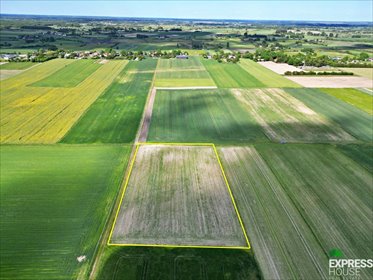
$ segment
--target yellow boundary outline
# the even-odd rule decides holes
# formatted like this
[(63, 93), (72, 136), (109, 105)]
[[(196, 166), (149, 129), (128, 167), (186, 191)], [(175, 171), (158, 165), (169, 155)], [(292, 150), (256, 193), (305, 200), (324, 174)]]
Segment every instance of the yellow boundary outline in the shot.
[[(109, 246), (132, 247), (151, 247), (174, 248), (203, 248), (226, 249), (236, 249), (247, 250), (251, 248), (250, 243), (239, 212), (232, 192), (219, 156), (216, 147), (214, 143), (173, 143), (151, 142), (146, 142), (144, 143), (136, 143), (136, 149), (134, 154), (130, 165), (128, 174), (126, 178), (125, 183), (121, 197), (115, 216), (109, 236), (107, 244)], [(112, 236), (120, 210), (133, 168), (138, 151), (139, 147), (143, 145), (155, 145), (178, 146), (208, 146), (213, 148), (216, 158), (218, 162), (229, 194), (233, 205), (246, 242), (248, 246), (225, 246), (183, 245), (159, 244), (147, 244), (141, 243), (137, 244), (125, 243), (124, 244), (110, 243)]]

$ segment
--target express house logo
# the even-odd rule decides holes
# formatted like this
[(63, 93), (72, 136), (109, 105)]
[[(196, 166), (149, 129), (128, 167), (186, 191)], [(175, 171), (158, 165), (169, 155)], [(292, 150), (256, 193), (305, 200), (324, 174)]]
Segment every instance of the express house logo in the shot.
[(335, 280), (339, 279), (348, 280), (364, 280), (361, 274), (363, 269), (373, 269), (373, 259), (351, 259), (345, 258), (343, 252), (339, 249), (334, 249), (329, 252), (329, 280)]

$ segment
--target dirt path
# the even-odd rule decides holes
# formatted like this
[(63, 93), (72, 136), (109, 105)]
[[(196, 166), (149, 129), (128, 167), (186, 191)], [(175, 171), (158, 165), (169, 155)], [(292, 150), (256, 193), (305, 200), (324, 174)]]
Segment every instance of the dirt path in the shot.
[(146, 105), (144, 116), (140, 132), (138, 139), (138, 142), (146, 142), (152, 114), (154, 102), (156, 94), (156, 90), (158, 90), (154, 87), (153, 87), (150, 93), (149, 99)]
[(162, 90), (190, 90), (197, 89), (195, 90), (202, 89), (217, 89), (217, 87), (215, 86), (191, 86), (189, 87), (158, 87), (155, 89)]

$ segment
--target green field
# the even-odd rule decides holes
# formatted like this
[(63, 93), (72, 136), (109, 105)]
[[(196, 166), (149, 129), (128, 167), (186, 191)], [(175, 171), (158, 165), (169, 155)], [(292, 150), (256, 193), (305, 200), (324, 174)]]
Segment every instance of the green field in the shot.
[(69, 88), (77, 86), (94, 72), (102, 65), (95, 60), (77, 60), (65, 66), (61, 69), (57, 71), (43, 79), (32, 84), (33, 87), (56, 87)]
[(372, 141), (372, 115), (369, 114), (335, 97), (327, 94), (317, 89), (288, 89), (286, 91), (301, 101), (313, 110), (329, 118), (337, 123), (345, 130), (358, 139), (365, 141)]
[(152, 119), (148, 136), (148, 141), (153, 142), (232, 142), (265, 141), (266, 139), (259, 125), (255, 120), (237, 100), (233, 96), (230, 92), (223, 90), (157, 90), (153, 111)]
[(337, 147), (344, 153), (352, 159), (368, 170), (372, 173), (373, 173), (373, 146), (371, 145), (341, 145)]
[(255, 88), (266, 87), (263, 83), (250, 74), (237, 64), (229, 63), (219, 63), (215, 60), (211, 60), (203, 59), (202, 61), (207, 70), (216, 84), (220, 88)]
[(295, 98), (281, 89), (272, 89), (232, 89), (232, 94), (246, 107), (248, 111), (257, 121), (262, 127), (268, 138), (276, 142), (323, 142), (346, 141), (353, 141), (354, 138), (334, 123), (325, 117), (315, 112)]
[(325, 88), (320, 90), (328, 94), (346, 102), (370, 114), (371, 115), (373, 115), (373, 96), (365, 93), (357, 89), (342, 89), (329, 88)]
[(109, 87), (96, 101), (88, 110), (84, 115), (66, 135), (61, 141), (65, 143), (127, 143), (133, 141), (137, 132), (146, 100), (152, 81), (156, 64), (156, 60), (145, 60), (140, 62), (130, 61)]
[(265, 279), (321, 279), (327, 277), (327, 257), (312, 232), (271, 170), (255, 149), (254, 147), (219, 147), (219, 153), (239, 209), (257, 260)]
[(29, 62), (9, 62), (11, 63), (0, 64), (0, 70), (24, 70), (31, 67), (32, 66), (37, 65), (37, 63)]
[[(60, 145), (56, 146), (1, 146), (0, 231), (0, 270), (2, 279), (72, 279), (86, 274), (92, 261), (94, 252), (115, 197), (118, 193), (121, 176), (129, 155), (130, 147), (118, 146), (91, 146)], [(86, 255), (86, 261), (79, 263), (77, 257)]]
[(97, 274), (93, 279), (110, 280), (130, 279), (155, 280), (212, 280), (226, 280), (230, 279), (245, 280), (252, 280), (261, 279), (261, 274), (254, 259), (253, 253), (239, 250), (213, 249), (178, 249), (150, 248), (135, 248), (107, 247), (103, 255), (102, 261), (99, 265)]
[[(344, 155), (333, 147), (319, 145), (315, 146), (309, 145), (263, 145), (256, 148), (279, 181), (285, 191), (315, 236), (326, 255), (333, 249), (338, 249), (342, 251), (345, 258), (370, 258), (373, 253), (373, 248), (367, 244), (372, 244), (373, 219), (372, 221), (373, 209), (372, 200), (369, 194), (373, 192), (372, 174), (352, 160)], [(373, 279), (373, 270), (361, 270), (361, 279)]]
[(155, 80), (155, 86), (160, 87), (179, 87), (202, 86), (215, 86), (214, 82), (202, 64), (199, 57), (191, 56), (190, 55), (189, 59), (160, 59), (158, 63)]
[(301, 87), (301, 86), (282, 76), (257, 63), (251, 60), (247, 59), (241, 59), (239, 65), (244, 69), (250, 74), (262, 83), (267, 87), (278, 88), (297, 88)]

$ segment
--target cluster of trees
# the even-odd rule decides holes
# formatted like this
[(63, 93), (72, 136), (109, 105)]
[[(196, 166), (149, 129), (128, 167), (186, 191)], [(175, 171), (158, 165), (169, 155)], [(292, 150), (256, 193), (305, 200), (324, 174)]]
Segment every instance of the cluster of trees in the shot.
[(280, 63), (287, 63), (291, 65), (298, 66), (303, 66), (301, 65), (320, 67), (330, 65), (328, 66), (345, 67), (373, 67), (372, 63), (366, 63), (366, 61), (370, 56), (366, 53), (361, 53), (357, 56), (349, 57), (351, 56), (346, 56), (342, 58), (334, 59), (326, 55), (322, 55), (318, 56), (313, 50), (309, 48), (304, 48), (301, 52), (294, 55), (289, 55), (282, 51), (277, 51), (266, 49), (257, 49), (255, 53), (250, 58), (256, 61), (260, 60), (269, 61), (274, 61)]
[(164, 51), (158, 50), (156, 51), (150, 52), (146, 55), (153, 57), (157, 57), (169, 59), (170, 58), (174, 58), (179, 55), (188, 55), (188, 52), (179, 50)]
[(235, 63), (239, 62), (239, 61), (241, 57), (241, 53), (239, 52), (225, 52), (222, 50), (218, 50), (212, 55), (208, 52), (203, 52), (202, 51), (201, 56), (207, 59), (213, 59), (219, 62), (220, 63), (224, 62), (231, 63), (229, 62)]
[(344, 76), (349, 75), (353, 75), (355, 74), (351, 72), (337, 71), (324, 71), (320, 72), (310, 71), (287, 71), (283, 74), (290, 76), (299, 76), (306, 75), (313, 76), (317, 75), (319, 76), (324, 75), (322, 76), (329, 75), (342, 75)]

